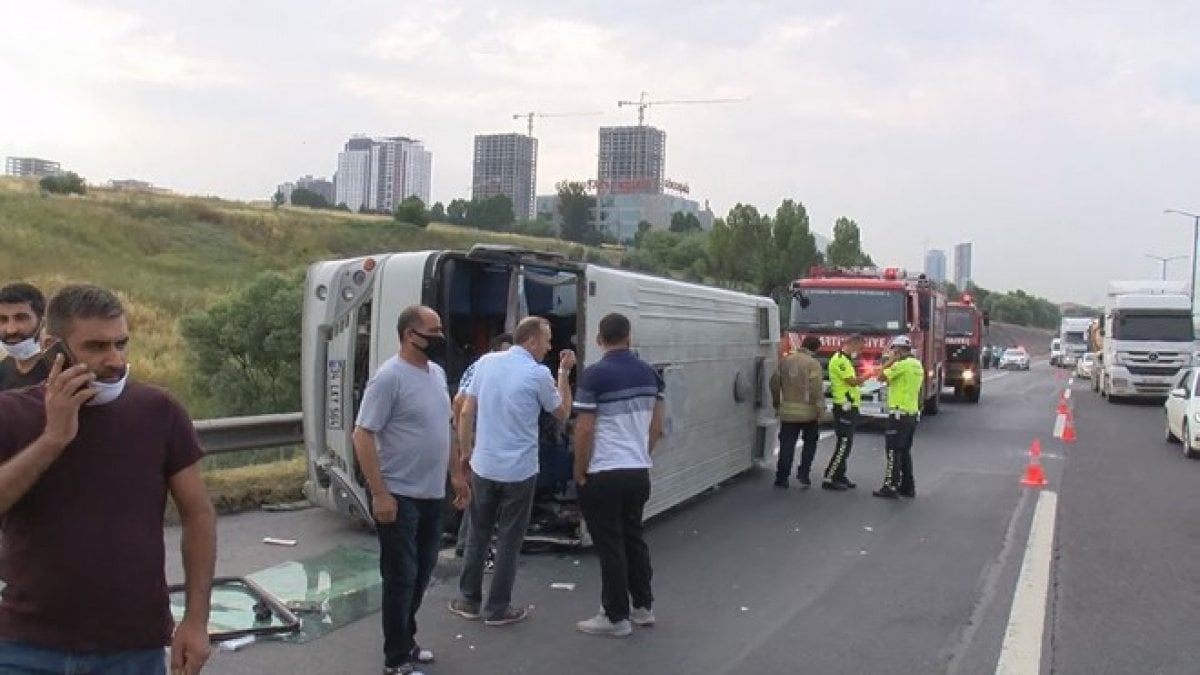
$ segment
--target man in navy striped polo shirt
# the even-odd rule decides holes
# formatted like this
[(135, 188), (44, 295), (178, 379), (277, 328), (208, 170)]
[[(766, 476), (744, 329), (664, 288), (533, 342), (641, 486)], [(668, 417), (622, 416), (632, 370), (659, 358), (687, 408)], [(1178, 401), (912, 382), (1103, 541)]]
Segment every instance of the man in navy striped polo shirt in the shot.
[(602, 611), (591, 619), (576, 623), (583, 633), (624, 637), (632, 632), (631, 621), (640, 625), (653, 625), (651, 580), (652, 570), (649, 549), (643, 538), (643, 510), (650, 494), (650, 454), (662, 433), (664, 383), (655, 370), (630, 352), (631, 328), (628, 318), (616, 312), (601, 319), (597, 341), (606, 355), (583, 372), (578, 384), (573, 408), (577, 413), (574, 441), (574, 477), (584, 518), (593, 540), (602, 571)]

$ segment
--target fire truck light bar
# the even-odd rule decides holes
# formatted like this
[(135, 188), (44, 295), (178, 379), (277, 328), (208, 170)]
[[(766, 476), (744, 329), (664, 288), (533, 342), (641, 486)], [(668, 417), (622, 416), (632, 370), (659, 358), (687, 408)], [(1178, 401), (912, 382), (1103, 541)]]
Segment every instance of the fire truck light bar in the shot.
[(892, 280), (909, 278), (905, 269), (893, 267), (882, 268), (874, 267), (830, 267), (817, 265), (810, 267), (808, 275), (811, 278), (863, 278)]

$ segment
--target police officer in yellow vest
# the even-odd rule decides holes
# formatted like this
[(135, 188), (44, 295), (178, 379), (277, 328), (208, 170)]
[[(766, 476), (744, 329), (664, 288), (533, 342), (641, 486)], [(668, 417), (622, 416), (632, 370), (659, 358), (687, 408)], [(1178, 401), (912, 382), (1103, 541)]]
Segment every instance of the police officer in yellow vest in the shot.
[(885, 434), (886, 462), (885, 474), (882, 489), (872, 492), (874, 496), (882, 498), (915, 497), (911, 449), (920, 409), (920, 392), (924, 377), (924, 367), (912, 352), (912, 340), (904, 335), (895, 337), (891, 344), (891, 354), (883, 365), (880, 379), (888, 385), (889, 420)]
[(795, 447), (798, 437), (802, 437), (801, 463), (797, 471), (797, 478), (802, 488), (807, 489), (811, 485), (809, 473), (819, 440), (819, 421), (825, 407), (821, 366), (814, 356), (821, 344), (817, 336), (806, 336), (802, 342), (800, 349), (792, 352), (780, 360), (778, 367), (769, 384), (775, 409), (780, 420), (779, 441), (780, 445), (774, 486), (786, 489), (793, 462)]
[(864, 337), (856, 334), (848, 337), (842, 348), (829, 359), (828, 370), (831, 397), (833, 401), (834, 432), (837, 440), (834, 452), (826, 469), (822, 483), (822, 489), (842, 491), (857, 486), (846, 477), (846, 466), (852, 446), (859, 415), (861, 396), (860, 386), (867, 378), (858, 376), (854, 361), (864, 344)]

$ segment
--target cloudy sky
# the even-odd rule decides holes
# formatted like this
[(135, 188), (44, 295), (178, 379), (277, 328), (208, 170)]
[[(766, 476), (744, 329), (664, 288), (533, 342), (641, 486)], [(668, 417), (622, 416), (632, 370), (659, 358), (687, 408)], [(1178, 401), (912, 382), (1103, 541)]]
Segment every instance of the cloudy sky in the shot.
[[(878, 261), (918, 267), (924, 250), (975, 241), (975, 278), (986, 288), (1025, 288), (1056, 300), (1101, 301), (1105, 280), (1158, 275), (1159, 264), (1145, 255), (1187, 255), (1192, 234), (1189, 220), (1161, 215), (1166, 207), (1200, 212), (1200, 5), (1186, 0), (814, 1), (695, 0), (688, 2), (529, 0), (511, 3), (352, 0), (326, 1), (0, 0), (0, 154), (55, 158), (94, 182), (133, 176), (184, 192), (261, 200), (280, 182), (305, 174), (331, 175), (340, 146), (350, 134), (407, 135), (422, 139), (434, 155), (433, 197), (442, 201), (468, 194), (473, 134), (523, 130), (515, 112), (599, 112), (596, 116), (539, 120), (539, 192), (549, 191), (557, 180), (594, 177), (597, 126), (636, 122), (636, 111), (614, 105), (647, 90), (652, 98), (747, 97), (739, 104), (651, 107), (646, 119), (668, 133), (668, 171), (721, 214), (739, 201), (772, 211), (784, 197), (802, 200), (820, 232), (843, 214), (862, 224), (866, 248)], [(1169, 276), (1186, 279), (1187, 261), (1170, 262)]]

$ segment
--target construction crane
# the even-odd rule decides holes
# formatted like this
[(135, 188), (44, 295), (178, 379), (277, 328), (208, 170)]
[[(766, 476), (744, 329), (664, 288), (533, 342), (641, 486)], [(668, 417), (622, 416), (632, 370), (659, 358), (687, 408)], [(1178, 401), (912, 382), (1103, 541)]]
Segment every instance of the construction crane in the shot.
[(526, 118), (528, 123), (528, 135), (532, 138), (533, 132), (533, 126), (534, 118), (566, 117), (596, 116), (602, 114), (598, 112), (553, 113), (535, 112), (521, 113), (513, 114), (512, 117), (515, 120)]
[(644, 117), (646, 108), (656, 105), (699, 104), (708, 104), (742, 102), (748, 100), (746, 97), (736, 98), (696, 99), (664, 100), (647, 100), (648, 92), (642, 92), (639, 100), (634, 101), (624, 100), (616, 102), (619, 107), (632, 106), (638, 106), (638, 126), (644, 125)]

